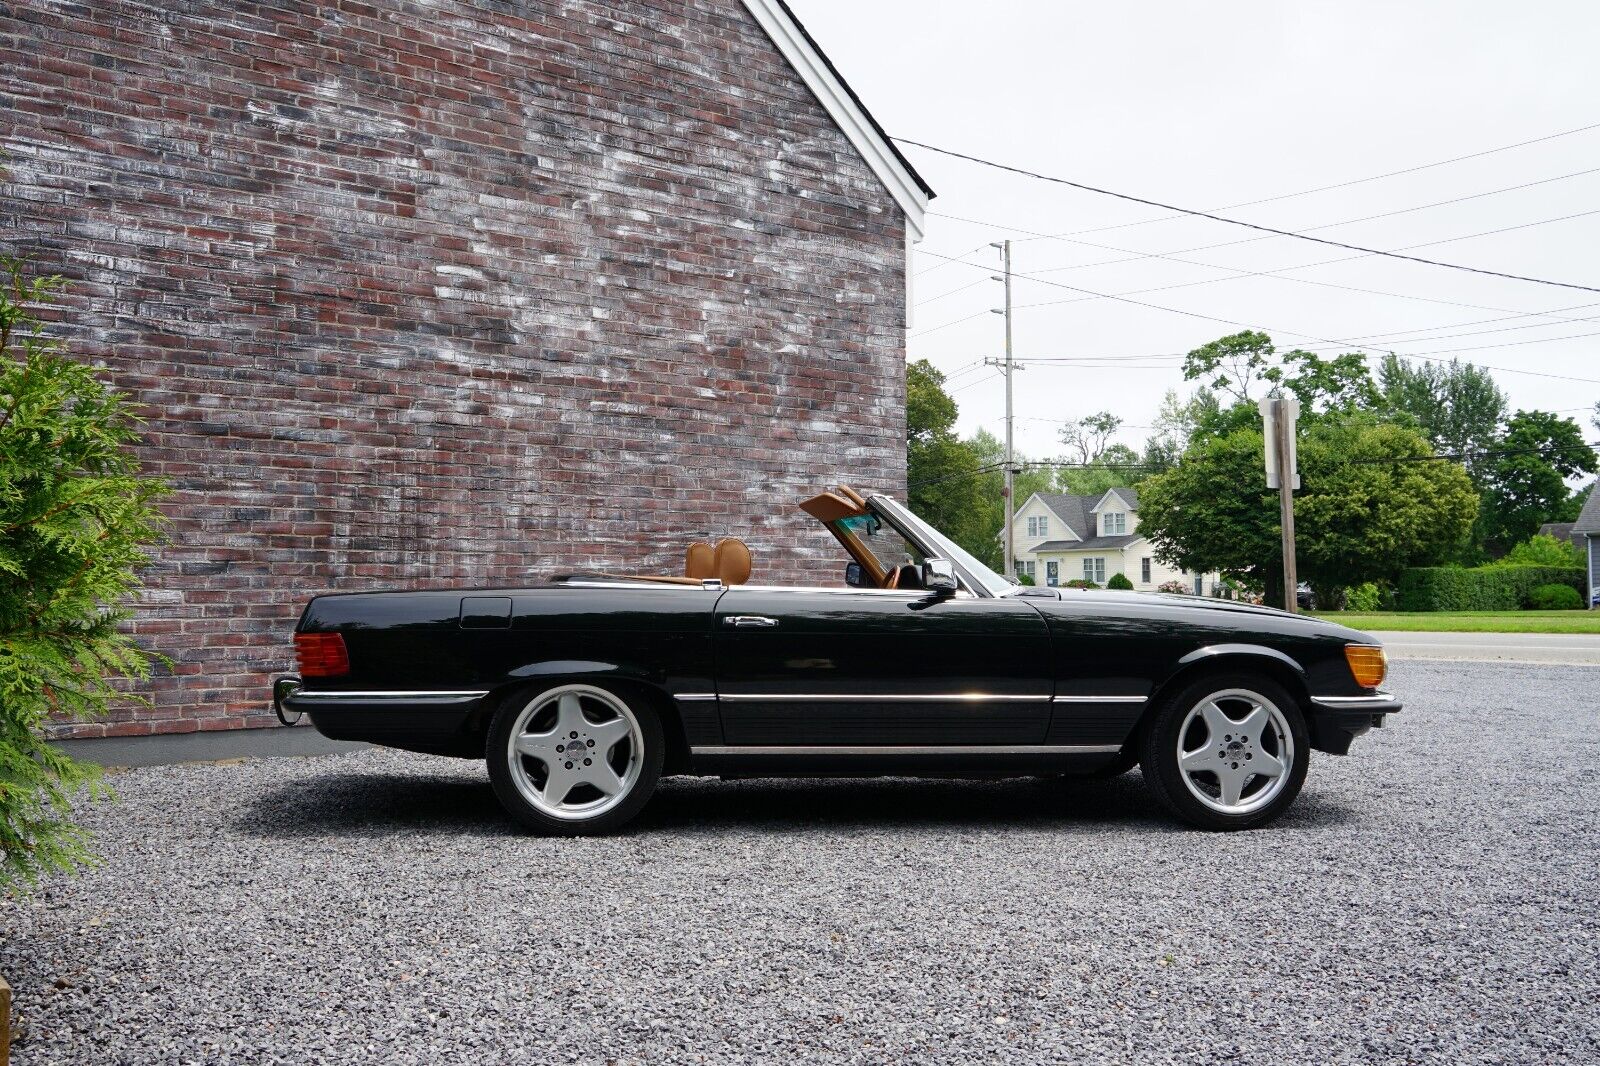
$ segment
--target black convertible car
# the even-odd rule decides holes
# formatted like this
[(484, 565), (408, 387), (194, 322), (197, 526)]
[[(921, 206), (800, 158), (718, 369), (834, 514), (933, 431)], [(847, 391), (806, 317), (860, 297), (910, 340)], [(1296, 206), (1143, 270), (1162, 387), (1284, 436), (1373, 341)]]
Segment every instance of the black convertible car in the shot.
[(996, 574), (894, 500), (841, 487), (800, 504), (848, 553), (842, 588), (749, 585), (751, 554), (741, 541), (689, 545), (683, 576), (568, 574), (533, 588), (364, 593), (318, 596), (306, 608), (294, 634), (301, 676), (278, 681), (274, 701), (286, 722), (305, 714), (325, 736), (487, 761), (493, 788), (509, 811), (533, 829), (568, 834), (604, 832), (624, 824), (646, 804), (661, 775), (923, 775), (1117, 774), (1139, 763), (1154, 794), (1178, 817), (1206, 829), (1247, 829), (1270, 822), (1292, 802), (1304, 782), (1312, 749), (1335, 755), (1401, 705), (1382, 691), (1384, 651), (1356, 630), (1268, 609), (1182, 596), (1020, 587)]

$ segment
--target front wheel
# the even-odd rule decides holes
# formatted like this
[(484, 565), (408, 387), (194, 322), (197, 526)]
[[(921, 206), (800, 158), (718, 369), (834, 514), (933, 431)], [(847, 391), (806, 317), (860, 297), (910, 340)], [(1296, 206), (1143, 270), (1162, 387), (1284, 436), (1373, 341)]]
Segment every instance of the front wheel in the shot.
[(1309, 745), (1303, 715), (1293, 698), (1279, 684), (1255, 675), (1209, 676), (1190, 684), (1163, 703), (1144, 738), (1141, 759), (1144, 775), (1159, 799), (1174, 815), (1198, 827), (1215, 830), (1255, 829), (1276, 819), (1296, 798), (1307, 774)]
[(526, 825), (540, 832), (564, 835), (588, 835), (610, 831), (629, 821), (647, 802), (659, 778), (664, 756), (664, 737), (659, 717), (646, 701), (594, 685), (571, 683), (547, 688), (530, 696), (526, 691), (512, 696), (499, 708), (490, 727), (486, 752), (491, 783), (504, 808)]

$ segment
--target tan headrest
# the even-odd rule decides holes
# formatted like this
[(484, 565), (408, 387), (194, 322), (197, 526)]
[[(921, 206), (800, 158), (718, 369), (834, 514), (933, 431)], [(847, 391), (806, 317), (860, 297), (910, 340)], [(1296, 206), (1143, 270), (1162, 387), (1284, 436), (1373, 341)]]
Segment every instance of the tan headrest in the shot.
[(742, 585), (749, 580), (752, 569), (752, 557), (748, 546), (742, 541), (736, 538), (727, 538), (718, 542), (714, 552), (716, 576), (727, 586)]
[(685, 577), (703, 580), (717, 576), (716, 555), (711, 545), (702, 541), (695, 541), (688, 546), (685, 563)]

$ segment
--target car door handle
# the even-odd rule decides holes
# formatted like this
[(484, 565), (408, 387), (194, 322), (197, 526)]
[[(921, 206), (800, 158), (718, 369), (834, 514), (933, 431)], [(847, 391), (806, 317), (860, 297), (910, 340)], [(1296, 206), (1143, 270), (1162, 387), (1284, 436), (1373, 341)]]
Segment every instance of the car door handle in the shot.
[(724, 625), (735, 627), (774, 627), (779, 624), (777, 619), (765, 616), (745, 615), (730, 615), (723, 618)]

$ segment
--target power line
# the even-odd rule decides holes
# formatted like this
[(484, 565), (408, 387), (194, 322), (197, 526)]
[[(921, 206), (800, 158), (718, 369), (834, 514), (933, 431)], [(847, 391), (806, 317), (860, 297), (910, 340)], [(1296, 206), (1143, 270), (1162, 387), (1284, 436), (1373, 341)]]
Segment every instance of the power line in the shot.
[[(1312, 340), (1337, 348), (1354, 349), (1381, 356), (1393, 353), (1368, 345), (1356, 344), (1347, 340), (1331, 339), (1298, 331), (1278, 329), (1132, 299), (1124, 295), (1101, 293), (1016, 271), (1016, 276), (1030, 279), (1038, 283), (1080, 293), (1092, 297), (1112, 300), (1146, 308), (1271, 334), (1280, 334)], [(1504, 372), (1600, 384), (1600, 380), (1580, 378), (1507, 368), (1483, 367)], [(1476, 350), (1469, 348), (1443, 350), (1432, 353), (1407, 353), (1407, 357), (1429, 361), (1446, 361), (1435, 356), (1457, 351)], [(1571, 339), (1592, 335), (1583, 334), (1559, 338), (1545, 338), (1541, 341)], [(968, 262), (964, 264), (975, 268), (981, 265)], [(1518, 345), (1532, 342), (1513, 342)]]
[[(1600, 124), (1592, 124), (1468, 154), (1379, 174), (1299, 191), (1216, 207), (1213, 211), (1234, 210), (1353, 186), (1435, 168), (1590, 131), (1600, 128)], [(1136, 227), (1183, 217), (1176, 213), (1141, 220), (1074, 231), (1057, 236), (1071, 236)]]
[(1271, 235), (1288, 237), (1375, 256), (1380, 256), (1476, 274), (1576, 290), (1600, 293), (1600, 287), (1544, 279), (1412, 256), (1396, 251), (1386, 251), (1258, 224), (1192, 208), (1186, 208), (1000, 163), (963, 153), (902, 138), (893, 138), (898, 142), (993, 168), (1052, 183), (1182, 214), (1238, 226)]
[[(1266, 277), (1282, 281), (1372, 295), (1481, 310), (1507, 312), (1510, 317), (1539, 317), (1561, 322), (1589, 322), (1597, 319), (1572, 319), (1550, 312), (1513, 312), (1509, 309), (1359, 287), (1312, 279), (1285, 276), (1285, 272), (1359, 259), (1366, 256), (1342, 257), (1262, 271), (1246, 271), (1220, 265), (1176, 257), (1186, 252), (1269, 239), (1252, 237), (1246, 241), (1201, 246), (1164, 253), (1149, 253), (1091, 242), (1073, 240), (1063, 236), (1043, 234), (1023, 228), (946, 214), (941, 217), (976, 225), (990, 226), (1010, 232), (1030, 234), (1030, 239), (1050, 239), (1097, 249), (1128, 253), (1128, 257), (1060, 267), (1048, 267), (1031, 271), (1034, 275), (1120, 264), (1154, 258), (1186, 265), (1229, 272), (1230, 276), (1178, 283), (1134, 291), (1130, 294), (1203, 286), (1252, 277)], [(1063, 301), (1043, 301), (1018, 305), (1018, 309), (1054, 306), (1082, 301), (1067, 300)], [(1446, 243), (1505, 231), (1497, 230), (1464, 235), (1430, 243)], [(1522, 224), (1519, 228), (1533, 227), (1564, 218)], [(1561, 310), (1581, 309), (1600, 305), (1590, 303)]]

